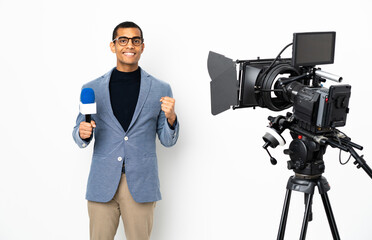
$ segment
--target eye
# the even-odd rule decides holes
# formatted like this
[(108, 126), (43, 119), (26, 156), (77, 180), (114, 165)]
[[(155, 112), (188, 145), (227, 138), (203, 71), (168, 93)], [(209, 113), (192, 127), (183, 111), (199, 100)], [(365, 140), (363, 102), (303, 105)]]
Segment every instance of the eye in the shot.
[(120, 38), (118, 40), (120, 45), (121, 44), (127, 44), (128, 43), (128, 39), (126, 38)]
[(133, 43), (137, 45), (140, 45), (142, 42), (143, 41), (139, 38), (133, 38)]

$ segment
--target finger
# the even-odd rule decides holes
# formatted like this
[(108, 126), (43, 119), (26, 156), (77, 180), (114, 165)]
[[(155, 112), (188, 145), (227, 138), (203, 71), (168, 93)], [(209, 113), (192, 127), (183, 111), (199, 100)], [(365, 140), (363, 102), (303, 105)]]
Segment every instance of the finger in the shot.
[(168, 113), (169, 111), (169, 109), (165, 107), (163, 107), (162, 110), (163, 112)]
[(170, 108), (174, 108), (175, 106), (175, 104), (173, 103), (163, 103), (162, 105)]
[(175, 99), (168, 97), (163, 97), (163, 102), (169, 102), (174, 103), (175, 101)]
[(176, 104), (174, 102), (164, 101), (161, 103), (164, 104), (168, 106), (173, 106)]
[(175, 102), (175, 99), (167, 96), (163, 97), (160, 99), (163, 101), (171, 102)]
[(173, 109), (174, 108), (173, 105), (167, 104), (162, 104), (161, 107), (164, 108), (169, 109)]
[(80, 136), (82, 139), (86, 139), (90, 137), (90, 135), (81, 134)]
[(91, 123), (83, 122), (82, 122), (79, 127), (82, 128), (86, 129), (87, 128), (92, 128), (92, 124)]
[(90, 133), (88, 132), (89, 133), (85, 132), (80, 132), (80, 134), (81, 138), (86, 139), (84, 138), (89, 138), (91, 135), (91, 131)]
[(92, 133), (92, 129), (90, 128), (83, 128), (79, 129), (80, 132), (84, 134), (91, 134)]
[(95, 121), (92, 120), (91, 122), (81, 122), (80, 124), (80, 128), (89, 129), (87, 128), (91, 129), (96, 127), (96, 125)]
[(174, 111), (174, 106), (164, 105), (163, 107), (162, 105), (162, 110)]
[(163, 102), (162, 104), (166, 106), (173, 107), (175, 104), (176, 103), (168, 102)]
[(93, 132), (90, 130), (84, 130), (84, 129), (80, 131), (81, 134), (85, 134), (85, 135), (89, 134), (89, 135)]
[(163, 104), (162, 109), (165, 109), (170, 111), (174, 111), (174, 106), (164, 105)]
[(92, 133), (92, 129), (81, 129), (80, 133), (81, 132), (85, 134), (91, 134)]
[(85, 122), (81, 122), (80, 125), (80, 127), (86, 127), (84, 128), (88, 127), (91, 127), (91, 123)]

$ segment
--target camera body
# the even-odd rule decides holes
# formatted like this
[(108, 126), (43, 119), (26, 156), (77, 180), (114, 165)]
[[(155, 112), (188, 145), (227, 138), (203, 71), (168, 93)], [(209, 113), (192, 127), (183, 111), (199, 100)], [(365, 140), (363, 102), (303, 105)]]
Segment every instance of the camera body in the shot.
[(293, 106), (293, 115), (299, 126), (314, 133), (318, 133), (327, 132), (336, 127), (340, 127), (346, 125), (346, 117), (349, 111), (348, 105), (351, 93), (351, 85), (332, 85), (329, 89), (322, 86), (321, 83), (327, 80), (318, 73), (324, 73), (319, 69), (312, 67), (292, 66), (292, 59), (278, 59), (269, 69), (269, 65), (276, 59), (269, 59), (267, 60), (256, 60), (240, 61), (239, 74), (239, 85), (237, 105), (233, 108), (257, 107), (267, 108), (273, 111), (281, 111)]
[[(349, 111), (348, 107), (351, 91), (351, 85), (336, 85), (332, 86), (328, 89), (323, 87), (309, 87), (295, 82), (285, 87), (288, 89), (292, 89), (287, 92), (292, 92), (293, 102), (293, 115), (300, 127), (308, 131), (315, 133), (324, 132), (328, 132), (337, 127), (346, 126), (346, 118)], [(293, 89), (297, 87), (300, 88), (298, 92)]]

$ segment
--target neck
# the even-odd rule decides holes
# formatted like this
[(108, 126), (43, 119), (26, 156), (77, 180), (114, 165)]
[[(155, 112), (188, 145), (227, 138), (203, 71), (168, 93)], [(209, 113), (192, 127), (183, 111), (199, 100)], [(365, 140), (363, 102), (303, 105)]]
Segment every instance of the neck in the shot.
[(139, 74), (140, 74), (140, 69), (139, 66), (136, 70), (128, 72), (127, 71), (123, 72), (125, 71), (120, 71), (119, 69), (115, 68), (114, 71), (121, 76), (133, 76)]
[(118, 71), (125, 72), (133, 72), (137, 70), (138, 68), (138, 64), (130, 65), (125, 65), (117, 64), (116, 70), (117, 69)]

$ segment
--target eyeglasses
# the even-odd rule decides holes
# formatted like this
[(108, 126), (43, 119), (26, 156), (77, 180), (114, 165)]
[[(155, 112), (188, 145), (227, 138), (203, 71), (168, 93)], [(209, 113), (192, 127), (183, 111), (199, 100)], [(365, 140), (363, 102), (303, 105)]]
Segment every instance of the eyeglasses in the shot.
[(143, 39), (140, 37), (133, 37), (131, 38), (125, 37), (121, 36), (123, 37), (119, 37), (113, 40), (113, 42), (118, 41), (118, 44), (121, 46), (126, 46), (129, 42), (129, 40), (131, 40), (133, 45), (135, 46), (139, 46), (143, 43)]

